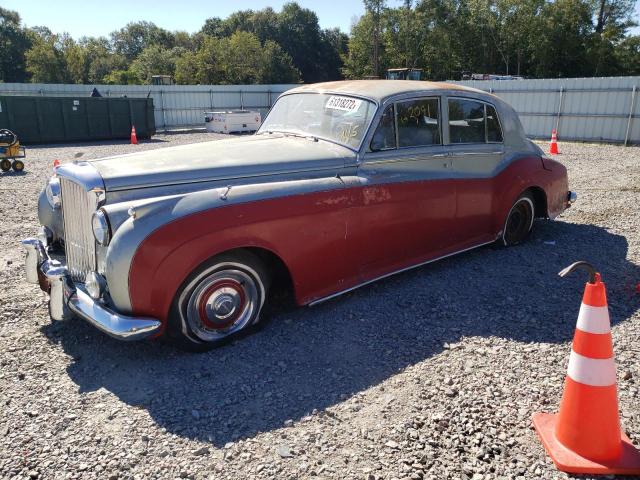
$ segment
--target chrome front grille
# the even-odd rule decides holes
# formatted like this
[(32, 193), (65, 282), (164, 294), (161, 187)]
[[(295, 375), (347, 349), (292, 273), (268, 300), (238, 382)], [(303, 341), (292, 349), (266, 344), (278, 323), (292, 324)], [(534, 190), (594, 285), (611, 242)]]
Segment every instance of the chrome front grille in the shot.
[(83, 282), (87, 273), (96, 269), (96, 247), (91, 224), (92, 215), (96, 208), (95, 195), (88, 193), (84, 187), (61, 176), (60, 181), (64, 228), (64, 238), (67, 266), (73, 280)]

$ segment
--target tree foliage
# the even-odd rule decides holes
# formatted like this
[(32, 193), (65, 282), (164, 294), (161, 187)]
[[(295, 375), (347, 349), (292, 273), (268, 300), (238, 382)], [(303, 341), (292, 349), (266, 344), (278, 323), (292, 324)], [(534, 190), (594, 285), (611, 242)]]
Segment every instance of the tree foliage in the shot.
[(10, 11), (0, 7), (0, 53), (0, 81), (5, 82), (21, 82), (25, 81), (27, 77), (26, 68), (26, 52), (31, 46), (31, 39), (26, 30), (21, 25), (20, 17), (17, 12)]
[(315, 12), (294, 2), (284, 4), (280, 12), (270, 8), (237, 11), (224, 19), (214, 17), (205, 20), (201, 30), (192, 34), (182, 31), (168, 31), (150, 22), (131, 22), (107, 37), (84, 37), (77, 40), (65, 33), (52, 32), (46, 27), (25, 28), (18, 13), (0, 7), (0, 82), (34, 82), (140, 84), (150, 83), (153, 75), (171, 75), (180, 84), (288, 83), (382, 76), (387, 67), (421, 67), (429, 79), (457, 79), (466, 73), (515, 74), (530, 77), (640, 75), (640, 36), (628, 33), (635, 25), (633, 15), (636, 0), (405, 0), (400, 7), (390, 8), (385, 0), (364, 0), (365, 14), (354, 21), (349, 36), (337, 29), (321, 29)]
[[(392, 67), (421, 67), (429, 79), (459, 79), (465, 72), (512, 74), (534, 77), (570, 77), (638, 74), (637, 37), (628, 35), (629, 28), (635, 25), (632, 19), (635, 0), (420, 0), (414, 7), (409, 0), (400, 8), (382, 8), (379, 24), (381, 29), (379, 51), (380, 70)], [(343, 72), (347, 77), (356, 78), (375, 74), (375, 43), (378, 1), (366, 0), (366, 14), (353, 26)]]

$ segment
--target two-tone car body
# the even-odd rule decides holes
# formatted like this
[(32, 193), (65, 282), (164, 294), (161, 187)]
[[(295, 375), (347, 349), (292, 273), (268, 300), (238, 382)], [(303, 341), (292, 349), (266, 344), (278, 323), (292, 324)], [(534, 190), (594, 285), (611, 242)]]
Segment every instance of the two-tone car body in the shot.
[[(126, 340), (166, 334), (189, 348), (205, 348), (256, 323), (276, 272), (288, 279), (298, 304), (314, 304), (396, 272), (496, 241), (509, 245), (525, 240), (535, 217), (556, 218), (576, 196), (569, 191), (566, 170), (526, 138), (516, 112), (497, 97), (478, 90), (442, 83), (403, 81), (348, 81), (302, 86), (286, 92), (277, 101), (256, 135), (147, 151), (91, 161), (62, 164), (41, 195), (38, 214), (44, 228), (40, 238), (23, 241), (27, 249), (27, 277), (50, 294), (50, 313), (55, 320), (79, 315), (111, 335)], [(64, 251), (64, 262), (54, 261), (49, 253), (57, 248)]]

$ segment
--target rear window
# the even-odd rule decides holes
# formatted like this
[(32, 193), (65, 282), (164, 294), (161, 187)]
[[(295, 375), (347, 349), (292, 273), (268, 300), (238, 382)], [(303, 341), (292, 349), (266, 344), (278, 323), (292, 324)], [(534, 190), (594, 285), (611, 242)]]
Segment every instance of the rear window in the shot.
[(449, 119), (449, 136), (451, 144), (502, 142), (502, 134), (496, 111), (493, 106), (481, 102), (465, 99), (448, 99)]

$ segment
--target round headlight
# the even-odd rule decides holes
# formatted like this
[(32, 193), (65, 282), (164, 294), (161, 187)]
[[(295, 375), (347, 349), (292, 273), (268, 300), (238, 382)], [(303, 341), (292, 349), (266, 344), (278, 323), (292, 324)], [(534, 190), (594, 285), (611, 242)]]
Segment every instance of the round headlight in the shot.
[(90, 296), (94, 299), (100, 299), (106, 290), (106, 282), (104, 278), (99, 274), (92, 271), (86, 274), (85, 281), (85, 288)]
[(108, 245), (111, 238), (111, 234), (109, 222), (107, 216), (103, 210), (97, 210), (92, 217), (92, 228), (94, 236), (96, 240), (100, 245), (104, 246)]

